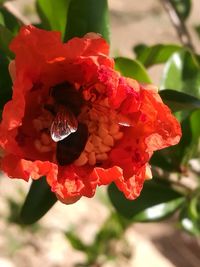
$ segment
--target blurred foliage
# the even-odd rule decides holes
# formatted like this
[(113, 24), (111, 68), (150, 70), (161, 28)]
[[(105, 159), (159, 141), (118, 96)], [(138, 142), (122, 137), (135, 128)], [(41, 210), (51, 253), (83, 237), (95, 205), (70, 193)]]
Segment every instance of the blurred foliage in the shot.
[[(113, 260), (120, 255), (128, 259), (131, 255), (131, 253), (127, 242), (124, 240), (123, 235), (127, 225), (121, 217), (116, 213), (111, 213), (111, 214), (100, 229), (96, 234), (92, 243), (87, 245), (82, 241), (74, 231), (70, 231), (66, 232), (66, 236), (69, 241), (74, 249), (84, 252), (86, 255), (86, 260), (84, 263), (80, 263), (76, 265), (77, 267), (92, 266), (96, 264), (99, 266), (105, 262), (109, 260)], [(124, 247), (120, 251), (117, 247), (117, 240), (123, 242)]]
[(187, 19), (190, 13), (192, 5), (192, 0), (171, 0), (171, 2), (177, 11), (179, 15), (183, 20)]
[(177, 52), (181, 50), (181, 47), (177, 45), (165, 44), (166, 45), (160, 44), (159, 44), (152, 46), (148, 46), (144, 44), (140, 44), (140, 45), (135, 46), (133, 50), (135, 52), (137, 60), (142, 63), (146, 68), (154, 65), (157, 64), (165, 63), (173, 53)]

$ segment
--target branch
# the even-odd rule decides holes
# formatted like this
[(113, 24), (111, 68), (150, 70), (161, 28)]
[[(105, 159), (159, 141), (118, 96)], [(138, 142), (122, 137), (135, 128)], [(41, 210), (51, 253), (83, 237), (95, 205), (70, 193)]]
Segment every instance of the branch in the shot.
[(181, 42), (184, 46), (189, 48), (190, 49), (194, 52), (195, 52), (195, 49), (193, 44), (191, 38), (190, 34), (184, 22), (174, 7), (171, 0), (160, 0), (162, 4), (169, 16), (172, 23), (175, 28)]

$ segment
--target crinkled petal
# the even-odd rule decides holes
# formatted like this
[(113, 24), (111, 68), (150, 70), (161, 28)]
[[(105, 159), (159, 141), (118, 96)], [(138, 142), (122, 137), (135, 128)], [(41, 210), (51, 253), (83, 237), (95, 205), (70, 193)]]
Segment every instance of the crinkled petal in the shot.
[(28, 178), (36, 179), (41, 178), (39, 177), (44, 176), (51, 177), (51, 179), (54, 179), (57, 175), (57, 165), (49, 162), (47, 161), (31, 161), (23, 159), (20, 158), (14, 155), (10, 154), (10, 155), (5, 156), (2, 161), (2, 168), (6, 174), (7, 172), (8, 176), (14, 178), (19, 178), (23, 179), (27, 181), (30, 179)]

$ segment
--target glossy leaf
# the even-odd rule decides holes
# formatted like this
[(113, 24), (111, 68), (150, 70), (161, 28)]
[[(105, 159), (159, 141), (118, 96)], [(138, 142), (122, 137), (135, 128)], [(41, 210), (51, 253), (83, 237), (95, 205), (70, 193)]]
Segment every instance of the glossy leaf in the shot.
[(71, 0), (61, 0), (57, 1), (53, 0), (37, 0), (36, 5), (38, 12), (39, 15), (41, 19), (41, 27), (48, 30), (56, 30), (61, 32), (63, 37), (65, 33), (67, 20), (68, 10)]
[(181, 194), (177, 193), (177, 192), (170, 188), (168, 184), (164, 184), (156, 180), (155, 180), (145, 182), (144, 187), (142, 191), (140, 196), (135, 200), (131, 201), (126, 199), (122, 193), (118, 190), (114, 184), (110, 185), (108, 191), (110, 199), (112, 203), (118, 212), (125, 217), (134, 221), (146, 221), (159, 220), (169, 216), (183, 203), (184, 199)]
[[(200, 100), (200, 69), (199, 64), (196, 57), (188, 51), (182, 50), (183, 51), (174, 54), (168, 61), (165, 68), (161, 84), (161, 89), (169, 88), (180, 92), (185, 93)], [(193, 110), (188, 110), (186, 109), (176, 114), (177, 118), (181, 121), (182, 131), (182, 137), (180, 143), (174, 147), (167, 149), (168, 155), (173, 163), (179, 166), (180, 170), (187, 168), (188, 162), (195, 154), (195, 147), (196, 145), (192, 138), (193, 138), (190, 120)]]
[(174, 200), (168, 201), (164, 203), (159, 204), (149, 208), (139, 213), (134, 217), (134, 221), (138, 221), (142, 222), (149, 221), (157, 221), (163, 219), (172, 215), (184, 202), (184, 197), (181, 197)]
[(149, 46), (141, 44), (134, 47), (134, 51), (136, 55), (136, 59), (142, 63), (145, 67), (149, 67), (156, 64), (161, 64), (166, 62), (170, 57), (174, 53), (180, 50), (182, 48), (181, 47), (177, 45), (166, 44), (158, 44), (153, 46)]
[(138, 61), (122, 57), (117, 57), (119, 58), (115, 58), (115, 69), (121, 73), (124, 76), (136, 79), (141, 82), (150, 83), (151, 83), (151, 81), (143, 65), (139, 62)]
[(197, 98), (187, 94), (173, 90), (171, 90), (167, 89), (169, 90), (164, 90), (160, 91), (160, 95), (165, 104), (167, 104), (173, 112), (174, 111), (187, 110), (191, 110), (200, 109), (200, 100)]
[(200, 99), (200, 67), (198, 62), (195, 56), (188, 51), (183, 50), (183, 51), (173, 54), (166, 64), (163, 74), (163, 75), (160, 88), (163, 89), (173, 89), (177, 91), (182, 92)]
[(57, 199), (55, 195), (51, 190), (49, 186), (46, 182), (45, 176), (35, 181), (33, 181), (27, 196), (24, 204), (22, 208), (20, 216), (20, 220), (22, 224), (30, 224), (34, 223), (39, 220), (42, 216), (46, 214), (49, 210), (55, 203)]
[(80, 37), (84, 36), (86, 33), (91, 32), (100, 33), (109, 43), (109, 39), (108, 16), (108, 11), (107, 0), (72, 0), (69, 6), (67, 25), (65, 40), (68, 40), (72, 38), (77, 36)]
[(192, 4), (191, 0), (171, 0), (171, 2), (175, 8), (180, 17), (185, 20), (189, 16), (191, 9)]

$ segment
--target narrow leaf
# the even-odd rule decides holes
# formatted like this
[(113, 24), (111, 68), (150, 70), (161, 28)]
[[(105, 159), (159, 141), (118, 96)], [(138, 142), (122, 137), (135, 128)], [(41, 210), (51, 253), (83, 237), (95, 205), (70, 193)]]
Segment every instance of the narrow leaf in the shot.
[(170, 107), (172, 111), (189, 110), (199, 109), (200, 107), (200, 99), (197, 98), (187, 94), (173, 90), (167, 89), (165, 90), (160, 91), (160, 95), (164, 102)]
[(48, 30), (56, 30), (61, 32), (62, 33), (62, 37), (64, 37), (65, 32), (66, 28), (68, 11), (69, 5), (71, 1), (72, 0), (61, 0), (57, 1), (53, 0), (37, 0), (36, 5), (38, 12), (39, 15), (41, 19), (41, 27)]
[(194, 217), (193, 211), (192, 213), (191, 211), (191, 202), (190, 202), (185, 205), (180, 213), (180, 217), (179, 218), (181, 226), (181, 227), (189, 233), (196, 236), (200, 236), (200, 211), (197, 211), (197, 215), (196, 213)]
[(81, 37), (85, 35), (86, 33), (91, 32), (100, 33), (109, 43), (109, 39), (108, 16), (108, 9), (107, 0), (72, 0), (69, 6), (67, 25), (65, 40), (68, 40), (74, 37)]
[(73, 248), (80, 251), (86, 252), (88, 250), (88, 246), (84, 244), (80, 238), (74, 233), (71, 231), (69, 231), (65, 233), (66, 236)]
[(181, 47), (177, 45), (165, 44), (158, 44), (153, 46), (149, 46), (141, 44), (134, 47), (134, 51), (137, 57), (135, 58), (139, 61), (146, 67), (151, 67), (152, 65), (165, 63), (170, 57), (174, 53), (180, 50), (182, 48)]
[(42, 216), (44, 216), (55, 203), (57, 199), (55, 195), (51, 190), (49, 186), (46, 182), (45, 176), (35, 181), (33, 181), (27, 196), (24, 204), (22, 208), (20, 216), (20, 220), (22, 224), (32, 224), (39, 220)]

